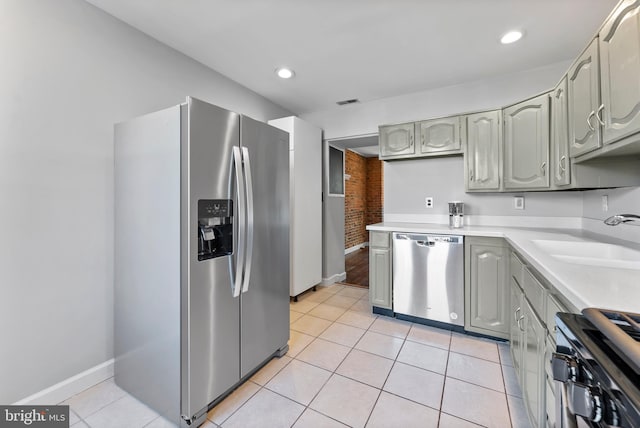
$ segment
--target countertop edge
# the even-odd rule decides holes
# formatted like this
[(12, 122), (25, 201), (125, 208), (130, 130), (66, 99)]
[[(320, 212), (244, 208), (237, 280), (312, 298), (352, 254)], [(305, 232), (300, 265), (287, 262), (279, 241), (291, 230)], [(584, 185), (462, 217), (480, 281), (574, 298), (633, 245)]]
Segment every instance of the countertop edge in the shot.
[[(579, 310), (589, 307), (602, 307), (606, 309), (622, 310), (639, 313), (640, 309), (627, 306), (632, 296), (620, 296), (624, 301), (619, 305), (613, 304), (596, 297), (600, 284), (596, 283), (598, 276), (612, 278), (620, 283), (634, 274), (627, 269), (599, 268), (573, 265), (557, 261), (534, 245), (533, 240), (560, 236), (565, 239), (572, 240), (593, 240), (589, 233), (580, 229), (525, 228), (490, 226), (466, 226), (462, 228), (451, 228), (442, 224), (385, 222), (366, 226), (367, 231), (444, 234), (477, 237), (502, 238), (517, 252), (569, 302)], [(587, 282), (590, 278), (588, 274), (589, 270), (598, 273), (592, 283)], [(585, 276), (585, 281), (578, 279), (573, 280), (571, 272)], [(580, 284), (580, 280), (587, 283)]]

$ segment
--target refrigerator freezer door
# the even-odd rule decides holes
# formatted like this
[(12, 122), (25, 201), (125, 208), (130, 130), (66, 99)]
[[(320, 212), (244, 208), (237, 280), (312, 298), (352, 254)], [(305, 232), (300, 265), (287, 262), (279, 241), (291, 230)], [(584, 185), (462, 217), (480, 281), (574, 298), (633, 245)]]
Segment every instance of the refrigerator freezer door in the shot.
[(182, 201), (182, 306), (181, 310), (182, 346), (182, 414), (189, 418), (206, 409), (207, 405), (239, 381), (240, 376), (239, 309), (239, 298), (234, 298), (231, 271), (235, 269), (235, 252), (238, 247), (237, 212), (233, 212), (234, 234), (233, 244), (234, 255), (198, 261), (198, 200), (209, 199), (232, 199), (234, 209), (238, 206), (236, 194), (236, 182), (231, 175), (233, 146), (238, 146), (240, 140), (239, 115), (192, 98), (188, 98), (187, 113), (183, 120), (183, 127), (181, 195)]
[(289, 338), (289, 229), (290, 225), (289, 210), (289, 142), (287, 133), (268, 125), (243, 116), (241, 120), (242, 145), (250, 157), (250, 161), (253, 201), (253, 245), (251, 269), (247, 292), (241, 295), (241, 376), (244, 377), (279, 349), (286, 346)]

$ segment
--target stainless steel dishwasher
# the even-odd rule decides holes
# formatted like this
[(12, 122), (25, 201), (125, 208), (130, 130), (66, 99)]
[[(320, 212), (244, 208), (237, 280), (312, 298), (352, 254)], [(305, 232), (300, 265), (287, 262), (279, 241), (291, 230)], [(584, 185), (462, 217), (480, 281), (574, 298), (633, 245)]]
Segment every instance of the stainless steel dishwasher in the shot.
[(401, 233), (393, 233), (393, 312), (461, 326), (464, 326), (464, 249), (463, 236)]

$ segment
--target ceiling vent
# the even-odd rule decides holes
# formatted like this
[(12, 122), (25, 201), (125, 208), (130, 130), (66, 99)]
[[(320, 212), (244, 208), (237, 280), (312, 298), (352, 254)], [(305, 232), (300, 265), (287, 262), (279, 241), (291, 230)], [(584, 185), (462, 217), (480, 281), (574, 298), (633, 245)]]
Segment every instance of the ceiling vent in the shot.
[(349, 100), (345, 100), (336, 102), (336, 104), (341, 106), (351, 104), (357, 103), (361, 102), (357, 99), (347, 99)]

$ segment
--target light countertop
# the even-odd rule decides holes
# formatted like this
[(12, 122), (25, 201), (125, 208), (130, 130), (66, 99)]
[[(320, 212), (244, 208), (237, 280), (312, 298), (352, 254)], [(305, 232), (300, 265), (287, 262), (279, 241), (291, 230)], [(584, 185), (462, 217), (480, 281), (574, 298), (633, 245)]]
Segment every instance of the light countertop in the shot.
[(634, 250), (640, 250), (640, 245), (628, 241), (624, 241), (575, 229), (522, 228), (489, 226), (466, 226), (455, 230), (441, 224), (385, 222), (367, 226), (367, 230), (391, 232), (424, 233), (503, 238), (534, 268), (542, 275), (571, 303), (579, 310), (589, 307), (594, 307), (640, 313), (640, 259), (637, 269), (625, 268), (617, 268), (571, 263), (553, 256), (539, 246), (533, 241), (544, 240), (579, 242), (599, 242), (617, 245)]

